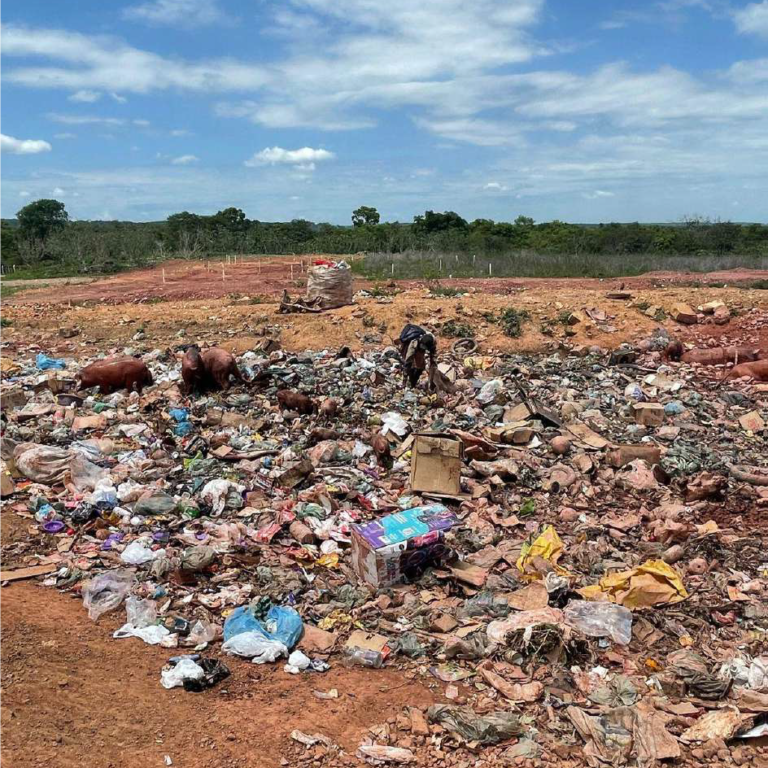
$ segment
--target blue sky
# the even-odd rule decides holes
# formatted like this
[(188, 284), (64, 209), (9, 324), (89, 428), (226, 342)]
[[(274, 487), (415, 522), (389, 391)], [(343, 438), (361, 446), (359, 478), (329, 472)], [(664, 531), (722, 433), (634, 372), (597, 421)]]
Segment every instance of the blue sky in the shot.
[(408, 221), (426, 209), (454, 210), (466, 217), (511, 220), (521, 213), (542, 221), (675, 221), (690, 214), (743, 221), (768, 221), (768, 1), (684, 0), (435, 0), (422, 3), (406, 0), (86, 0), (54, 3), (47, 0), (4, 0), (2, 40), (2, 216), (12, 216), (25, 203), (43, 196), (61, 199), (73, 218), (155, 220), (184, 209), (207, 214), (234, 204), (252, 218), (268, 221), (300, 218), (349, 224), (351, 210), (362, 204), (377, 206), (385, 220)]

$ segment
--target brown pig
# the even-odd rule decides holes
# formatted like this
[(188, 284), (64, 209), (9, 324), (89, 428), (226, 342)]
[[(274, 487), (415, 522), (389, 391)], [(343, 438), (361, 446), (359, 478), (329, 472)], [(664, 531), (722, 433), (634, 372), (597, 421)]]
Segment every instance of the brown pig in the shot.
[(199, 346), (191, 345), (186, 351), (182, 361), (182, 377), (187, 393), (212, 389), (228, 389), (230, 385), (230, 375), (238, 381), (244, 381), (243, 377), (237, 366), (234, 356), (222, 348), (214, 347), (201, 352)]
[(380, 464), (385, 464), (391, 459), (391, 450), (389, 442), (385, 436), (380, 433), (376, 433), (371, 438), (370, 443)]
[(328, 417), (333, 417), (336, 415), (338, 408), (338, 402), (334, 399), (329, 397), (324, 399), (320, 405), (319, 409), (319, 413), (323, 416)]
[(762, 382), (768, 382), (768, 360), (758, 360), (758, 361), (743, 363), (734, 366), (722, 380), (724, 382), (725, 380), (746, 377), (750, 377), (753, 381)]
[(203, 351), (200, 356), (203, 363), (209, 385), (219, 389), (227, 390), (230, 385), (230, 376), (240, 383), (244, 380), (233, 355), (227, 351), (218, 347), (213, 347)]
[(144, 387), (153, 383), (153, 379), (151, 373), (144, 362), (132, 357), (122, 356), (94, 362), (82, 369), (77, 376), (79, 380), (78, 391), (98, 386), (102, 394), (108, 395), (122, 389), (135, 390), (141, 393)]
[(279, 406), (282, 411), (294, 411), (304, 415), (311, 415), (316, 409), (316, 405), (307, 395), (291, 390), (284, 389), (277, 392), (277, 398)]

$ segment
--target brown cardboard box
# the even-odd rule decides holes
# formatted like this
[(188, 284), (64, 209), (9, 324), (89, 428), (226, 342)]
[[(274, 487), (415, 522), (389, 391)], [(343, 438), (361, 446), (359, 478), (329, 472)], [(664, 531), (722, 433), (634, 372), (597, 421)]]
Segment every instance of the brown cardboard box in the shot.
[(419, 492), (457, 495), (461, 493), (460, 476), (464, 456), (463, 451), (463, 443), (453, 435), (440, 433), (420, 433), (415, 436), (412, 450), (411, 469), (411, 490)]
[(639, 424), (647, 426), (659, 426), (664, 422), (665, 414), (663, 406), (657, 403), (642, 402), (633, 404), (633, 410), (635, 421)]

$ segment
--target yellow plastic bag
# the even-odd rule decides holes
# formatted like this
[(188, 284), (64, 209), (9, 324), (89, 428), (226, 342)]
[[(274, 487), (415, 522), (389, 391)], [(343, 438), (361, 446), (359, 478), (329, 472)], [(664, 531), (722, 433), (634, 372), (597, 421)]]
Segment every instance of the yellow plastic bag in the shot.
[(542, 578), (542, 574), (535, 567), (534, 562), (535, 558), (542, 558), (551, 564), (557, 573), (563, 576), (569, 576), (568, 572), (556, 565), (563, 552), (563, 545), (561, 540), (553, 526), (547, 525), (543, 530), (532, 542), (526, 541), (522, 546), (520, 556), (516, 562), (516, 566), (525, 580), (534, 581)]
[(677, 603), (687, 598), (688, 594), (678, 573), (666, 563), (661, 560), (650, 560), (633, 569), (605, 576), (598, 584), (583, 588), (577, 591), (588, 600), (609, 600), (630, 609)]

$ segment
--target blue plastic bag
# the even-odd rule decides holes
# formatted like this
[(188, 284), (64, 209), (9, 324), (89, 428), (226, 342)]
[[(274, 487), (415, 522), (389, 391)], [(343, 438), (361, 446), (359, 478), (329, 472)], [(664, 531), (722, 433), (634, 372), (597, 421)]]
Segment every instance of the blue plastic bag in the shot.
[(42, 370), (56, 369), (59, 370), (64, 369), (66, 366), (64, 359), (59, 359), (51, 358), (41, 352), (37, 356), (36, 361), (37, 369)]
[(247, 632), (255, 632), (267, 639), (280, 642), (290, 650), (294, 647), (299, 640), (303, 630), (303, 624), (300, 616), (295, 609), (285, 606), (272, 606), (267, 613), (266, 622), (262, 622), (255, 618), (249, 606), (242, 606), (235, 609), (225, 621), (223, 632), (225, 641), (237, 635)]
[(178, 422), (188, 421), (189, 411), (185, 408), (175, 408), (169, 410), (169, 415)]
[(184, 437), (190, 433), (194, 428), (192, 423), (188, 421), (180, 421), (174, 429), (174, 433), (178, 436)]

